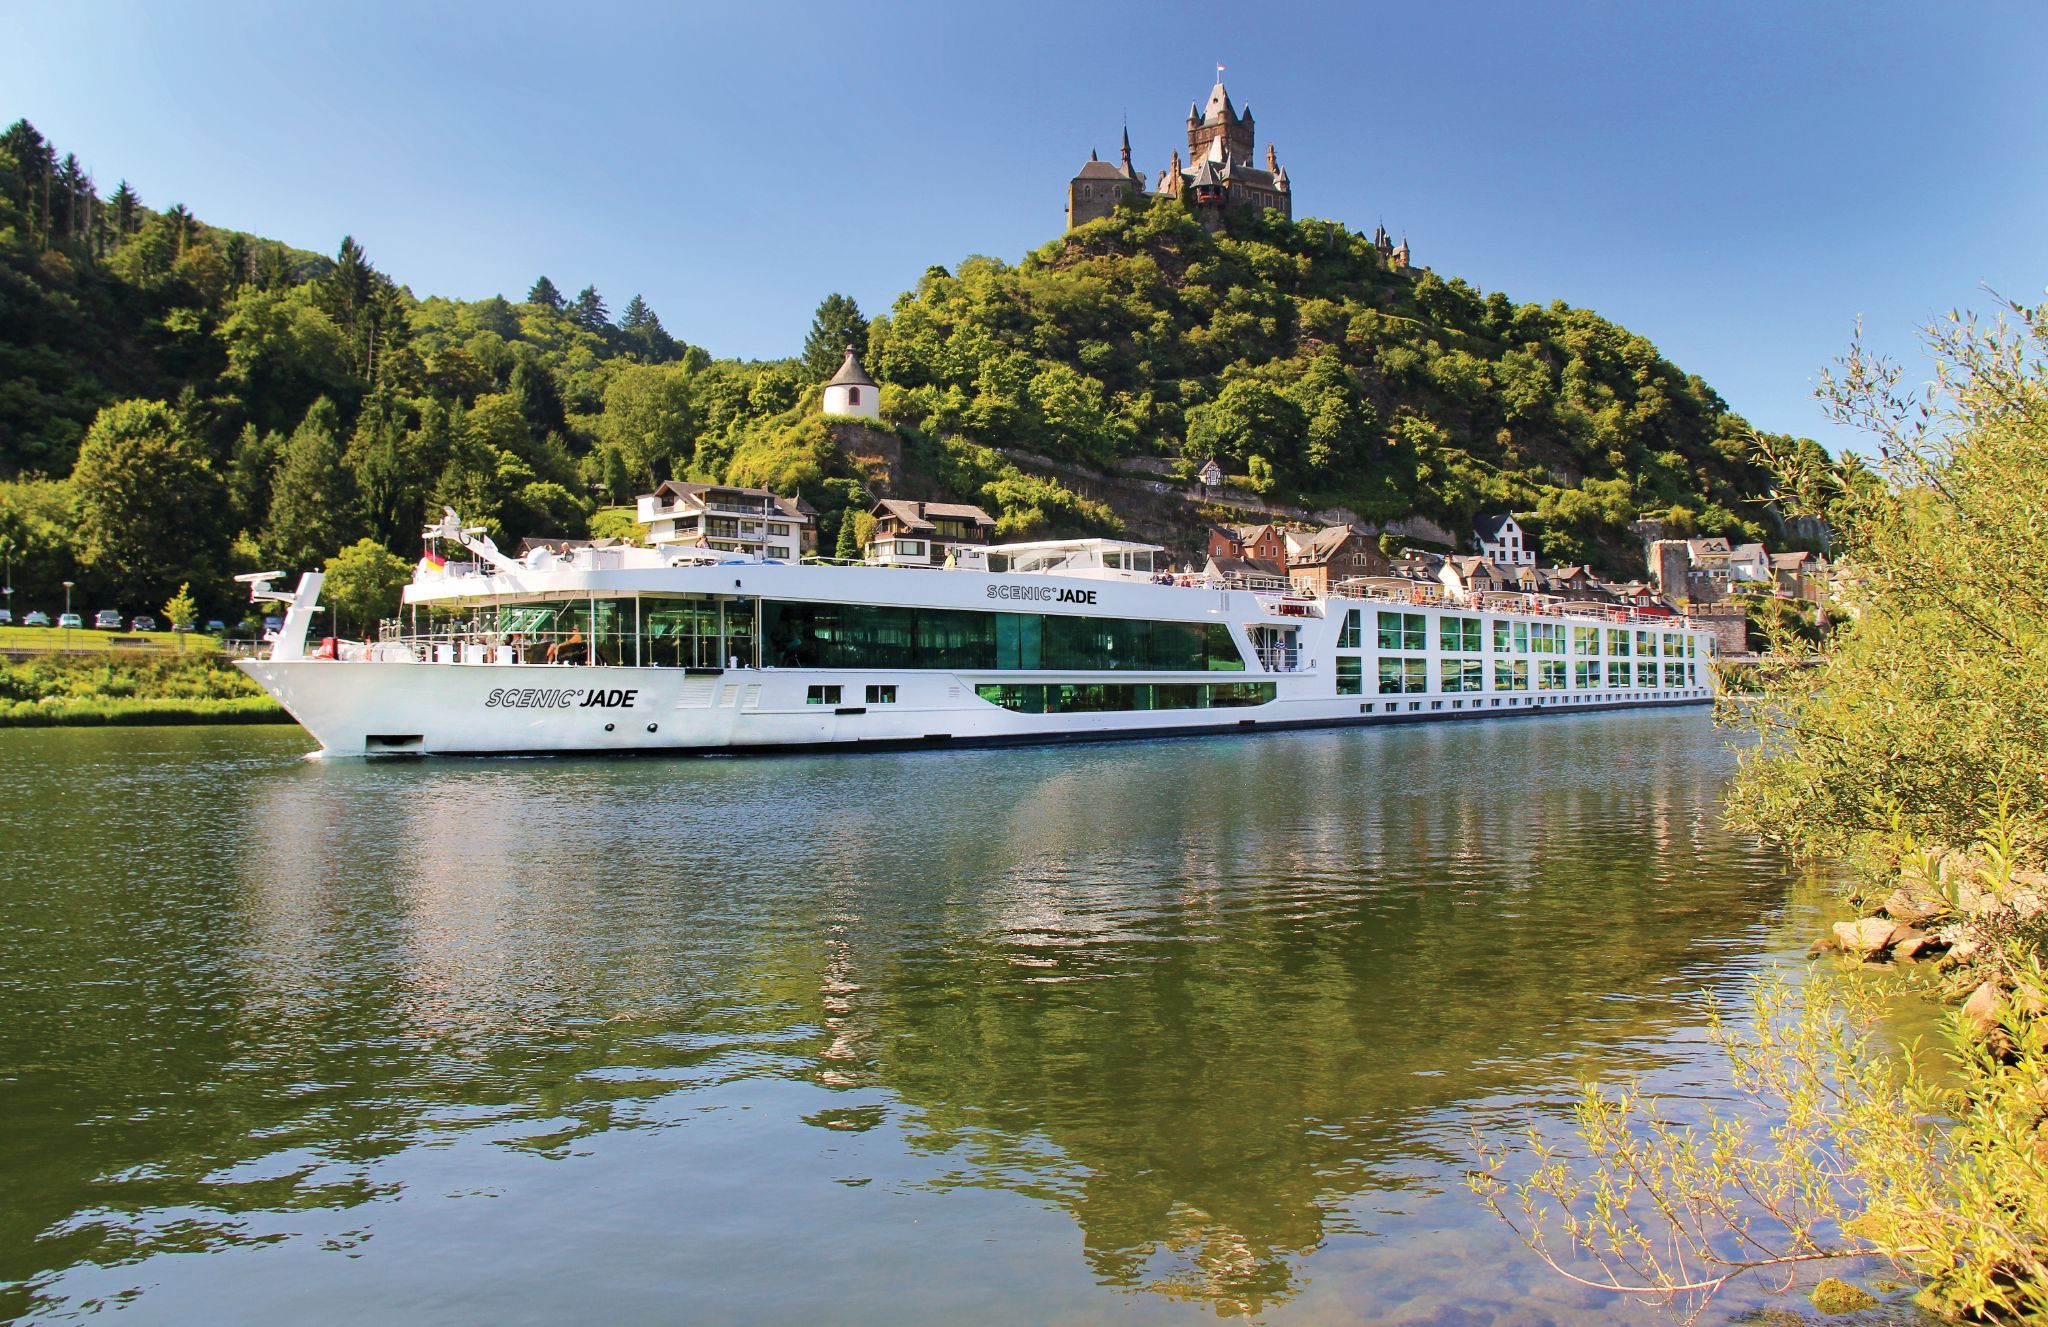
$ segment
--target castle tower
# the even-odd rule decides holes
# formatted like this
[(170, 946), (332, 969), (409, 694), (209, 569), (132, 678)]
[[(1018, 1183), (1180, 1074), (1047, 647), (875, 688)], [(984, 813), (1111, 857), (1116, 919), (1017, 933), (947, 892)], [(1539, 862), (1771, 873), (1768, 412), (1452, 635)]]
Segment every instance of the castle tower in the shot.
[(822, 412), (828, 416), (845, 416), (879, 420), (879, 389), (858, 361), (854, 348), (850, 345), (845, 348), (845, 359), (837, 373), (828, 382), (823, 389)]
[(1191, 105), (1188, 129), (1190, 161), (1197, 161), (1208, 155), (1211, 143), (1220, 139), (1230, 163), (1249, 166), (1253, 160), (1255, 139), (1253, 118), (1247, 105), (1242, 116), (1235, 110), (1222, 80), (1220, 67), (1218, 77), (1205, 106), (1199, 112)]
[(1109, 216), (1121, 200), (1142, 206), (1147, 191), (1144, 176), (1133, 167), (1127, 126), (1122, 135), (1121, 163), (1115, 167), (1101, 160), (1092, 149), (1088, 161), (1069, 183), (1067, 206), (1067, 230)]

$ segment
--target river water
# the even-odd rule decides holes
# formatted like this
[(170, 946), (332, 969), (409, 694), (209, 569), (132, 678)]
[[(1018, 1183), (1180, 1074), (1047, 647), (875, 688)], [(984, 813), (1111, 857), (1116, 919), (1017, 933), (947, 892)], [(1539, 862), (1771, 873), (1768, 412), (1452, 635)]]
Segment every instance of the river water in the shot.
[(1473, 1140), (1559, 1120), (1581, 1076), (1637, 1074), (1680, 1096), (1720, 1096), (1726, 1075), (1702, 1036), (1707, 992), (1730, 998), (1804, 939), (1785, 868), (1717, 819), (1732, 758), (1704, 713), (1667, 711), (1039, 749), (765, 759), (317, 763), (296, 728), (0, 732), (0, 1317), (152, 1323), (984, 1323), (1188, 1322), (1651, 1323), (1657, 1311), (1575, 1288), (1542, 1267), (1461, 1187)]

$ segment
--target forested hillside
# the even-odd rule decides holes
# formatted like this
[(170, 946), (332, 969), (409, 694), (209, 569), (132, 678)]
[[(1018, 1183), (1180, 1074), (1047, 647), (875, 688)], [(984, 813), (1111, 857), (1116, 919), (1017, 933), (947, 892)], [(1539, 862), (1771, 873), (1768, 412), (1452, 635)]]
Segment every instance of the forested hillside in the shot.
[(17, 608), (46, 606), (59, 580), (79, 579), (89, 600), (150, 609), (184, 581), (209, 609), (227, 607), (227, 575), (259, 565), (310, 568), (365, 537), (411, 558), (424, 515), (447, 502), (503, 539), (619, 529), (613, 507), (668, 475), (765, 484), (818, 505), (825, 548), (834, 547), (844, 515), (867, 501), (863, 475), (816, 413), (816, 391), (848, 341), (862, 345), (919, 486), (990, 505), (1008, 535), (1116, 529), (1118, 516), (1004, 454), (1019, 451), (1106, 471), (1133, 457), (1218, 458), (1267, 496), (1386, 518), (1418, 511), (1458, 527), (1480, 508), (1529, 512), (1551, 558), (1625, 568), (1637, 554), (1630, 522), (1654, 514), (1681, 530), (1759, 533), (1766, 479), (1749, 458), (1750, 431), (1702, 382), (1667, 363), (1648, 342), (1582, 310), (1519, 304), (1434, 275), (1388, 272), (1366, 239), (1333, 222), (1248, 219), (1213, 237), (1170, 200), (1085, 227), (1011, 265), (983, 257), (932, 270), (871, 326), (843, 295), (824, 300), (806, 344), (781, 361), (722, 361), (676, 337), (636, 294), (616, 315), (590, 286), (570, 298), (543, 276), (518, 300), (457, 301), (414, 294), (346, 237), (331, 258), (292, 249), (93, 182), (82, 165), (19, 121), (0, 136), (0, 541), (12, 549)]

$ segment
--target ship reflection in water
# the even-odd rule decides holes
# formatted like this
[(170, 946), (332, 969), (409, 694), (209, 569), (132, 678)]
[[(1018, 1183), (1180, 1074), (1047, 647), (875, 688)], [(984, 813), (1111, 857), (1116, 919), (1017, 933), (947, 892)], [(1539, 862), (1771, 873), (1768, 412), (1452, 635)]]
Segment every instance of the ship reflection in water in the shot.
[(301, 765), (287, 733), (0, 734), (0, 777), (30, 793), (0, 815), (62, 847), (41, 861), (0, 863), (0, 1094), (11, 1195), (0, 1223), (0, 1310), (59, 1318), (120, 1302), (147, 1321), (719, 1320), (873, 1322), (1254, 1316), (1270, 1321), (1639, 1321), (1651, 1312), (1574, 1290), (1535, 1265), (1460, 1187), (1473, 1129), (1499, 1137), (1563, 1108), (1583, 1072), (1634, 1072), (1695, 1095), (1723, 1090), (1700, 1036), (1702, 990), (1732, 991), (1783, 947), (1784, 879), (1766, 857), (1719, 827), (1715, 800), (1732, 762), (1702, 714), (1646, 713), (1059, 749), (761, 760)]

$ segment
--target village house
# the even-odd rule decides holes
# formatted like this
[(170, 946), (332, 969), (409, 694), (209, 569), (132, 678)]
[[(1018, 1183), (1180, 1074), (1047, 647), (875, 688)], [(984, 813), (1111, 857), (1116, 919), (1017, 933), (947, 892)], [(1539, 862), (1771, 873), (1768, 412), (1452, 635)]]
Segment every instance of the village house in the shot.
[(816, 511), (800, 498), (782, 498), (765, 489), (673, 481), (662, 482), (653, 493), (637, 496), (636, 520), (649, 529), (648, 540), (653, 545), (684, 545), (790, 561), (816, 551)]
[(1825, 591), (1826, 561), (1813, 552), (1804, 550), (1770, 555), (1773, 580), (1777, 593), (1816, 604), (1822, 601)]
[(1474, 522), (1473, 537), (1481, 555), (1497, 566), (1533, 566), (1536, 560), (1534, 548), (1526, 539), (1523, 529), (1511, 514), (1479, 515)]
[(1333, 586), (1343, 581), (1386, 574), (1390, 567), (1389, 560), (1379, 549), (1376, 539), (1354, 526), (1346, 524), (1328, 527), (1307, 535), (1289, 537), (1290, 548), (1286, 560), (1289, 580), (1294, 587), (1321, 597), (1329, 594)]
[(1237, 526), (1209, 526), (1207, 533), (1205, 553), (1208, 558), (1224, 559), (1237, 558), (1271, 563), (1284, 569), (1289, 555), (1288, 539), (1277, 526), (1269, 523)]
[(876, 525), (863, 553), (867, 561), (880, 565), (929, 567), (943, 565), (956, 544), (983, 545), (992, 540), (995, 521), (986, 511), (975, 505), (882, 499), (870, 509)]
[(1492, 562), (1484, 556), (1457, 555), (1445, 558), (1438, 575), (1447, 596), (1455, 602), (1476, 604), (1484, 596), (1502, 591), (1505, 587)]
[(1289, 588), (1289, 573), (1285, 564), (1265, 559), (1250, 559), (1210, 554), (1206, 561), (1203, 577), (1212, 585), (1255, 590), (1285, 590)]
[(1540, 593), (1551, 598), (1581, 602), (1611, 602), (1614, 597), (1590, 567), (1578, 565), (1539, 569)]

